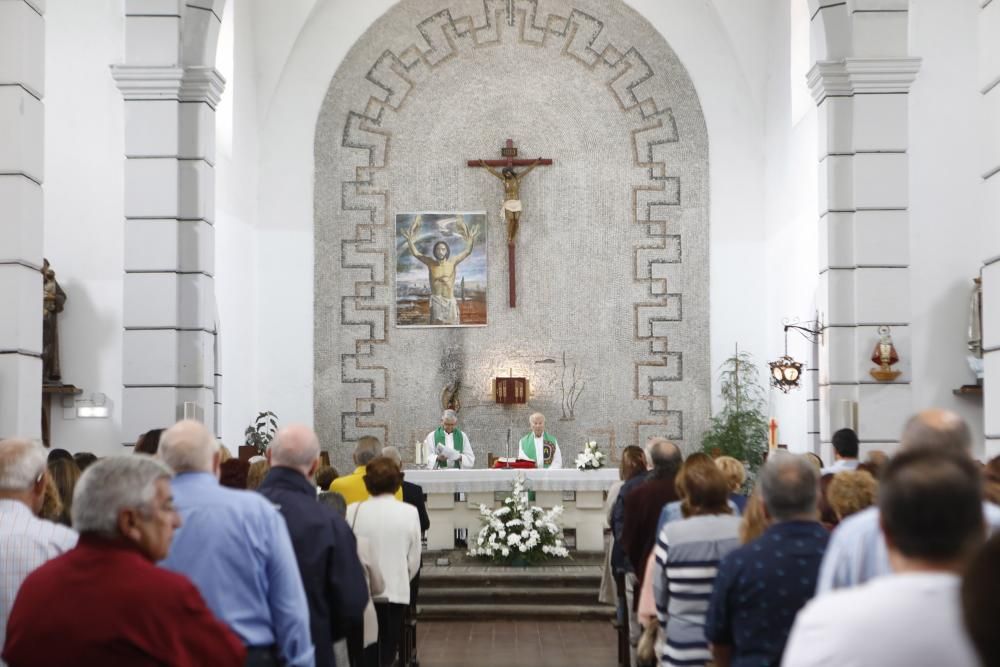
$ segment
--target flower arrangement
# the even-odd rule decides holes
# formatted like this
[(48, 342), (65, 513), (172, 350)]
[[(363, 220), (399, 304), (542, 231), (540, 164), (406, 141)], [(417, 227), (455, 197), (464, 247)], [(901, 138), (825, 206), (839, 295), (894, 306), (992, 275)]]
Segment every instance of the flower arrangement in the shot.
[(585, 443), (583, 452), (576, 457), (575, 465), (578, 470), (595, 470), (604, 467), (606, 456), (598, 450), (598, 444), (594, 441), (590, 441)]
[(483, 525), (468, 553), (472, 556), (488, 558), (495, 562), (506, 563), (517, 561), (536, 563), (552, 558), (567, 558), (569, 554), (562, 539), (561, 528), (557, 522), (563, 511), (562, 506), (557, 506), (547, 512), (540, 507), (529, 505), (528, 493), (524, 486), (524, 476), (518, 475), (514, 481), (512, 491), (504, 500), (500, 508), (493, 510), (480, 504), (480, 512)]

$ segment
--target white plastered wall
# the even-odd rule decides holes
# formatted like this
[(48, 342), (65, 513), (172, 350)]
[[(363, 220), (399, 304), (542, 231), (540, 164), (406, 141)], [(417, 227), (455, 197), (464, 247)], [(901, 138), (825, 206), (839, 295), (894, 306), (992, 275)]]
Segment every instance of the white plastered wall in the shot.
[[(312, 143), (316, 114), (333, 72), (350, 46), (392, 2), (353, 3), (340, 0), (293, 0), (281, 3), (233, 0), (235, 32), (231, 156), (218, 155), (217, 297), (223, 335), (224, 402), (222, 436), (234, 445), (257, 410), (272, 409), (286, 422), (312, 422)], [(791, 126), (785, 98), (788, 7), (776, 0), (759, 13), (734, 0), (698, 6), (685, 0), (632, 0), (630, 4), (660, 30), (689, 70), (704, 107), (710, 142), (712, 251), (712, 364), (716, 367), (738, 341), (762, 362), (781, 354), (781, 317), (808, 317), (815, 276), (815, 189), (814, 118), (808, 115)], [(95, 11), (71, 0), (49, 0), (47, 4), (45, 250), (71, 300), (63, 319), (62, 356), (65, 377), (90, 392), (105, 392), (113, 404), (110, 420), (64, 420), (57, 410), (53, 416), (53, 445), (107, 454), (120, 448), (122, 227), (123, 122), (121, 97), (108, 72), (108, 64), (122, 60), (121, 3), (110, 0)], [(975, 46), (973, 19), (985, 26), (988, 10), (945, 12), (932, 0), (911, 2), (911, 51), (926, 61), (911, 94), (911, 241), (914, 323), (929, 321), (913, 338), (914, 404), (958, 407), (976, 425), (977, 405), (950, 397), (951, 386), (961, 384), (964, 358), (954, 339), (965, 328), (959, 288), (986, 256), (980, 240), (987, 226), (968, 202), (982, 202), (982, 183), (967, 181), (964, 165), (978, 172), (985, 159), (979, 155), (973, 118), (982, 102), (963, 92)], [(801, 392), (773, 402), (785, 442), (799, 450), (808, 430)], [(790, 344), (795, 357), (807, 358), (805, 340)], [(789, 268), (775, 268), (779, 259), (793, 253), (798, 257)]]
[(82, 388), (84, 400), (96, 392), (106, 394), (111, 408), (109, 419), (76, 419), (74, 409), (62, 410), (58, 397), (53, 399), (51, 446), (105, 455), (120, 451), (122, 376), (123, 184), (124, 123), (122, 97), (110, 75), (109, 64), (121, 61), (123, 49), (123, 17), (120, 2), (108, 1), (84, 3), (73, 0), (49, 0), (46, 4), (46, 157), (44, 249), (68, 298), (59, 322), (62, 380)]

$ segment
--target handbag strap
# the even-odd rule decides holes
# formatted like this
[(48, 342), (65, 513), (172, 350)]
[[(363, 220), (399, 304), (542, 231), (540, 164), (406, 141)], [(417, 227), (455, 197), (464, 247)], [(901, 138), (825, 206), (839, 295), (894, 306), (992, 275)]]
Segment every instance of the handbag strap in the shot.
[(368, 499), (360, 502), (355, 512), (355, 515), (352, 521), (351, 526), (352, 532), (354, 532), (355, 526), (360, 512), (360, 508)]

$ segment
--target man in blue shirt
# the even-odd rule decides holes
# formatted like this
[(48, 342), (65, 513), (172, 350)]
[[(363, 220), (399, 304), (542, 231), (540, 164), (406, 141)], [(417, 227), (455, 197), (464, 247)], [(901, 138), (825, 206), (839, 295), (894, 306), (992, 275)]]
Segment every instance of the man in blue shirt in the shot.
[(267, 499), (257, 493), (226, 488), (218, 484), (219, 450), (214, 437), (201, 423), (188, 420), (178, 423), (162, 434), (159, 452), (161, 457), (177, 474), (173, 482), (174, 502), (183, 522), (162, 565), (168, 569), (186, 575), (199, 590), (213, 613), (236, 633), (248, 648), (247, 665), (264, 666), (286, 664), (295, 667), (313, 666), (315, 662), (314, 648), (310, 637), (309, 610), (288, 531), (281, 515)]
[[(821, 567), (817, 584), (817, 595), (833, 590), (857, 586), (875, 578), (891, 574), (888, 551), (880, 524), (880, 510), (876, 507), (870, 507), (845, 519), (833, 533)], [(900, 450), (929, 449), (955, 452), (965, 456), (971, 456), (971, 433), (965, 421), (954, 412), (938, 409), (930, 409), (919, 413), (908, 421), (901, 436)], [(984, 500), (983, 511), (991, 532), (1000, 531), (1000, 507)]]
[(760, 487), (767, 514), (773, 523), (762, 536), (727, 555), (720, 563), (706, 618), (705, 635), (711, 644), (715, 664), (721, 667), (778, 667), (796, 615), (814, 594), (817, 575), (829, 534), (817, 520), (818, 476), (814, 466), (804, 457), (788, 454), (780, 454), (771, 458), (761, 472)]
[(275, 504), (284, 517), (290, 534), (309, 605), (312, 639), (315, 647), (317, 667), (335, 667), (333, 644), (335, 639), (346, 636), (347, 626), (360, 625), (369, 596), (354, 534), (346, 522), (332, 507), (317, 502), (317, 489), (312, 480), (320, 461), (320, 446), (316, 434), (307, 426), (293, 425), (279, 430), (267, 453), (272, 468), (257, 491)]

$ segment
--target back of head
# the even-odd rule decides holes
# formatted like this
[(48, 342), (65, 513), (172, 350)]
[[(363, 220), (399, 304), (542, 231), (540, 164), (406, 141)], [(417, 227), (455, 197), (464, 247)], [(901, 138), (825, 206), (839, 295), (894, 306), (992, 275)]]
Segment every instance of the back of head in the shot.
[(742, 462), (730, 456), (720, 456), (714, 459), (714, 463), (724, 475), (729, 483), (731, 491), (735, 492), (740, 490), (746, 479), (746, 469)]
[(771, 456), (761, 470), (759, 480), (762, 497), (769, 514), (775, 521), (783, 521), (813, 517), (817, 509), (818, 484), (819, 474), (812, 462), (807, 457), (786, 453), (780, 453)]
[(97, 456), (90, 452), (78, 452), (73, 455), (73, 457), (76, 463), (81, 472), (85, 471), (87, 467), (98, 460)]
[(321, 465), (317, 470), (315, 474), (315, 479), (316, 485), (322, 489), (328, 489), (331, 483), (340, 476), (335, 467), (328, 465)]
[(216, 460), (219, 455), (216, 440), (209, 430), (200, 422), (192, 420), (184, 420), (165, 430), (159, 440), (159, 457), (177, 473), (192, 472), (213, 472)]
[(59, 494), (61, 502), (66, 509), (71, 508), (73, 492), (81, 474), (81, 472), (73, 459), (59, 459), (48, 464), (49, 472)]
[(874, 504), (877, 498), (878, 484), (874, 477), (869, 471), (860, 469), (853, 471), (843, 471), (835, 474), (827, 490), (827, 497), (829, 504), (837, 516), (841, 520)]
[(676, 475), (683, 461), (681, 452), (679, 448), (668, 440), (664, 438), (657, 437), (650, 440), (648, 450), (651, 463), (656, 476), (663, 478)]
[(678, 490), (682, 498), (681, 510), (685, 517), (712, 514), (730, 514), (731, 510), (728, 505), (728, 500), (730, 491), (727, 479), (710, 458), (705, 454), (706, 461), (697, 456), (689, 466), (686, 460), (681, 475), (681, 479)]
[(329, 491), (324, 491), (319, 494), (318, 501), (334, 508), (334, 509), (342, 517), (346, 516), (346, 502), (344, 498), (340, 493)]
[(386, 457), (375, 457), (366, 467), (364, 482), (367, 489), (372, 496), (395, 493), (400, 487), (403, 477), (402, 473), (394, 461)]
[(148, 509), (156, 493), (155, 483), (158, 479), (170, 479), (174, 474), (165, 464), (146, 455), (130, 456), (116, 456), (103, 459), (88, 467), (77, 484), (73, 499), (72, 514), (73, 528), (82, 533), (94, 533), (109, 538), (115, 538), (119, 535), (118, 521), (119, 513), (125, 509)]
[(312, 429), (303, 425), (290, 425), (279, 430), (270, 444), (270, 462), (273, 467), (286, 467), (296, 470), (305, 475), (309, 475), (320, 456), (320, 446), (318, 438)]
[(946, 563), (962, 557), (981, 542), (984, 536), (981, 477), (973, 461), (966, 455), (949, 450), (919, 448), (904, 450), (893, 457), (884, 470), (879, 491), (879, 505), (883, 528), (890, 546), (906, 557), (933, 562)]
[(41, 445), (25, 439), (8, 439), (0, 441), (0, 493), (7, 492), (21, 493), (30, 490), (39, 480), (46, 470), (46, 454)]
[(249, 466), (246, 487), (249, 490), (257, 490), (263, 482), (270, 469), (270, 464), (264, 458), (254, 461)]
[(73, 460), (73, 455), (67, 450), (59, 448), (49, 450), (47, 458), (47, 462), (50, 463), (60, 460)]
[(402, 462), (399, 450), (393, 446), (387, 446), (382, 448), (381, 452), (381, 456), (388, 458), (394, 462), (402, 470)]
[(950, 451), (968, 455), (971, 449), (971, 432), (966, 422), (954, 412), (940, 409), (931, 409), (920, 412), (909, 419), (902, 433), (900, 445), (902, 449), (915, 449), (924, 448)]
[(377, 457), (381, 447), (379, 439), (373, 436), (362, 436), (357, 442), (354, 450), (353, 457), (356, 466), (362, 466), (366, 465), (372, 460)]
[(840, 457), (854, 459), (858, 458), (859, 452), (859, 441), (857, 433), (852, 429), (848, 428), (844, 428), (835, 432), (832, 437), (832, 445), (835, 451)]
[(645, 452), (642, 448), (635, 445), (629, 445), (623, 449), (620, 467), (620, 479), (626, 481), (637, 475), (645, 472), (647, 468), (647, 464)]
[(220, 464), (220, 476), (219, 480), (221, 485), (228, 488), (241, 489), (246, 489), (250, 465), (247, 461), (232, 458)]
[(155, 428), (141, 435), (134, 446), (133, 453), (139, 453), (151, 455), (155, 455), (158, 453), (160, 442), (164, 429), (160, 428)]

